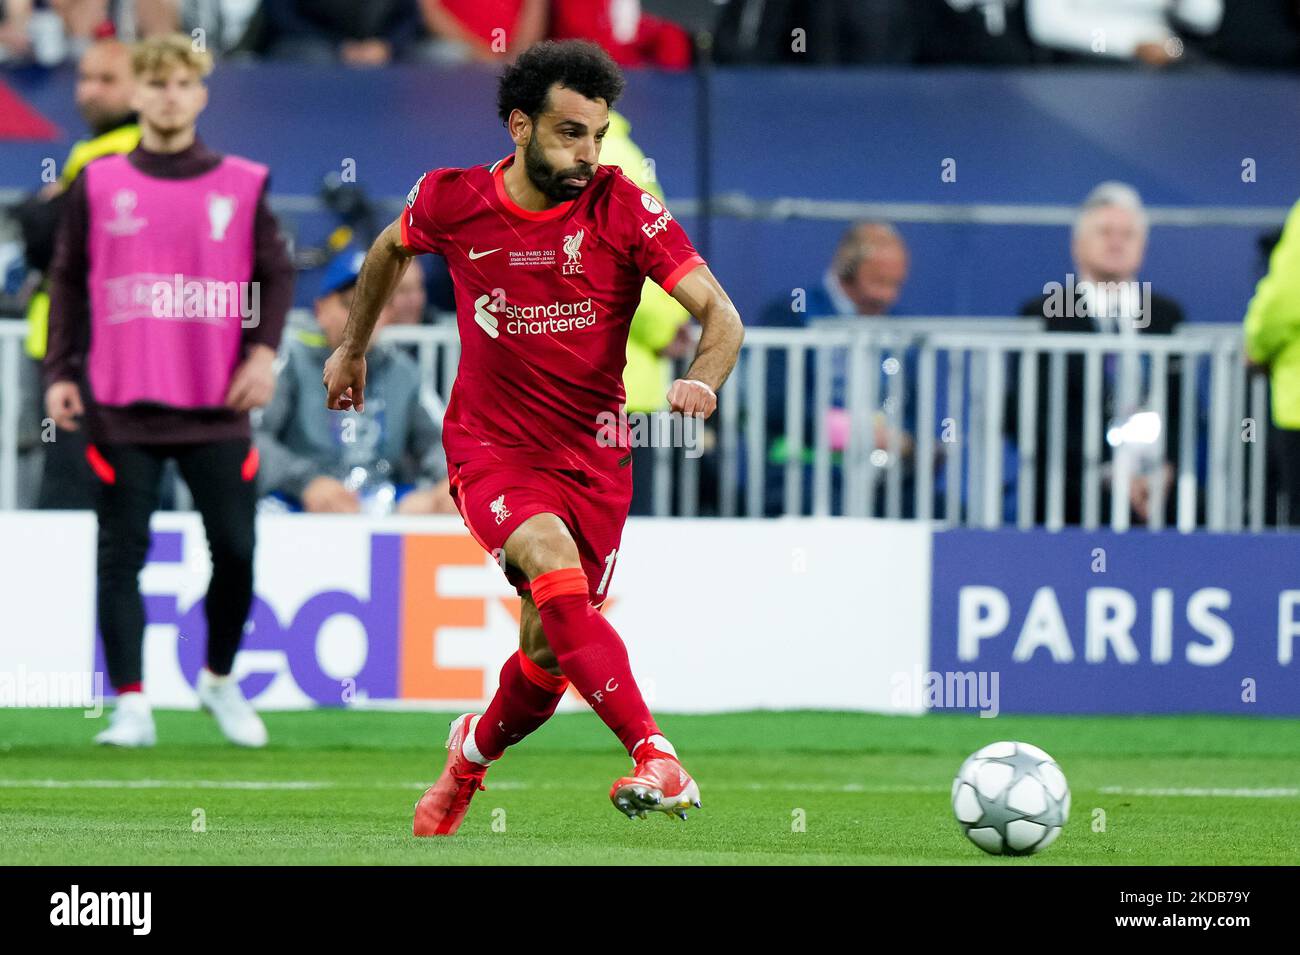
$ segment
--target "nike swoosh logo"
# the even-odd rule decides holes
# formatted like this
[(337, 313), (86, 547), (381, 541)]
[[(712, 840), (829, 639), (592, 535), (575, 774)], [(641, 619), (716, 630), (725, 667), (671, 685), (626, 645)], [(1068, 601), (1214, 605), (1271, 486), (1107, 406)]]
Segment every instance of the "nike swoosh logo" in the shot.
[(471, 247), (468, 253), (468, 258), (471, 260), (475, 260), (501, 250), (500, 248), (477, 252)]

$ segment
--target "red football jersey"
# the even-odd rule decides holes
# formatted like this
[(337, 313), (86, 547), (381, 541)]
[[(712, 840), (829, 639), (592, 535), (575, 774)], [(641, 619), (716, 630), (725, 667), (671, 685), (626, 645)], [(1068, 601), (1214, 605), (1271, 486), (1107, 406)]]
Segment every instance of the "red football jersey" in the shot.
[(524, 210), (509, 197), (502, 178), (514, 155), (487, 166), (436, 169), (422, 175), (410, 192), (401, 220), (402, 242), (408, 249), (445, 255), (453, 279), (462, 352), (443, 425), (444, 446), (451, 464), (485, 459), (543, 467), (574, 468), (598, 474), (614, 469), (629, 452), (609, 442), (612, 429), (601, 429), (622, 411), (625, 394), (622, 380), (629, 327), (647, 276), (669, 292), (681, 278), (703, 262), (680, 225), (657, 198), (641, 189), (616, 167), (601, 165), (579, 197), (541, 212)]

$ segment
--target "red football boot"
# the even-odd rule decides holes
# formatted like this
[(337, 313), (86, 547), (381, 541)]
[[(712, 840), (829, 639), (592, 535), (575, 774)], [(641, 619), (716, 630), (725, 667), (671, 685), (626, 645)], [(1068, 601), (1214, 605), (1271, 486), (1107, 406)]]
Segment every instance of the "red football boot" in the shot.
[(453, 835), (460, 826), (475, 792), (484, 788), (482, 781), (488, 767), (467, 759), (462, 752), (462, 744), (479, 715), (468, 712), (452, 722), (447, 743), (449, 754), (443, 771), (436, 783), (425, 792), (415, 806), (413, 829), (414, 836)]
[(634, 772), (615, 781), (610, 792), (610, 797), (615, 806), (630, 818), (646, 818), (647, 811), (659, 811), (675, 815), (684, 820), (688, 817), (685, 811), (689, 807), (701, 808), (700, 795), (696, 784), (674, 755), (658, 750), (647, 740), (636, 749)]

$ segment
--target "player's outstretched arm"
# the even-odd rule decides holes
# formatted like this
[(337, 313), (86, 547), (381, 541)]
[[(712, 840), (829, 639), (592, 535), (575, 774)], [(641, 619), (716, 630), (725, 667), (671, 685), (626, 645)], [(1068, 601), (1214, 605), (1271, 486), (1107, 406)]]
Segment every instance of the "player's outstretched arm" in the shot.
[(707, 266), (700, 265), (678, 281), (671, 292), (672, 296), (700, 322), (702, 330), (696, 354), (684, 378), (674, 381), (667, 396), (671, 410), (689, 414), (698, 414), (706, 418), (717, 408), (716, 394), (735, 366), (744, 335), (743, 326), (737, 310)]
[(366, 367), (365, 356), (380, 311), (391, 296), (414, 252), (402, 244), (400, 218), (389, 225), (375, 240), (366, 256), (360, 271), (342, 342), (326, 363), (322, 382), (327, 392), (327, 407), (331, 410), (363, 410)]

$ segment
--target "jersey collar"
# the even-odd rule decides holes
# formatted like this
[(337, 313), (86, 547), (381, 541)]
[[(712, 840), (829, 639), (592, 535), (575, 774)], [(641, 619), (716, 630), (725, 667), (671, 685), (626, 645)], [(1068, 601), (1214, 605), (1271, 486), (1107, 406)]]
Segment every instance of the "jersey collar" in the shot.
[(534, 221), (543, 221), (558, 218), (567, 213), (576, 200), (569, 200), (547, 210), (535, 211), (525, 209), (517, 204), (509, 195), (504, 183), (504, 171), (512, 164), (515, 158), (513, 154), (498, 161), (490, 167), (497, 197), (506, 210), (521, 218)]

